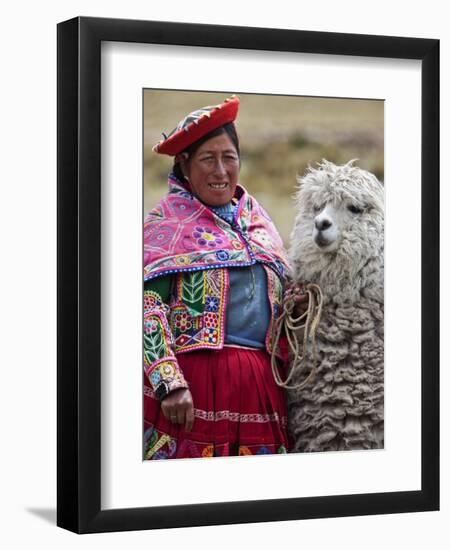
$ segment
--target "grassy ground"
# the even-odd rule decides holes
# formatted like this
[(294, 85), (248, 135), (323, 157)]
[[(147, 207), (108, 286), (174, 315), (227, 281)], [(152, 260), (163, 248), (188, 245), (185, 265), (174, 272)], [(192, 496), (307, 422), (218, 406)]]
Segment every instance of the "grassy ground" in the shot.
[[(359, 159), (356, 164), (374, 173), (382, 181), (384, 174), (384, 105), (383, 101), (369, 100), (238, 94), (241, 103), (236, 123), (240, 141), (242, 160), (240, 183), (263, 204), (272, 217), (287, 246), (294, 217), (292, 196), (296, 188), (296, 175), (303, 174), (308, 164), (314, 164), (323, 158), (341, 164), (355, 158)], [(205, 105), (217, 104), (233, 93), (216, 93), (145, 90), (144, 95), (144, 207), (147, 212), (166, 191), (167, 175), (172, 165), (171, 157), (154, 154), (150, 148), (161, 138), (161, 132), (168, 133), (189, 112)]]

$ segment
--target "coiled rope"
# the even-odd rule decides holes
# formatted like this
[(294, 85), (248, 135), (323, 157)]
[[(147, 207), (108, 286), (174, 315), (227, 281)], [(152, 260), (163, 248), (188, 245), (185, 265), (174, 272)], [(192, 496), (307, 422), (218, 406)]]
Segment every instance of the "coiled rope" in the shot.
[[(303, 389), (315, 376), (317, 365), (316, 333), (321, 317), (323, 301), (323, 295), (319, 285), (309, 283), (304, 286), (308, 297), (308, 309), (298, 317), (293, 316), (294, 309), (296, 304), (295, 294), (292, 292), (286, 296), (283, 305), (283, 311), (274, 324), (274, 338), (271, 359), (272, 372), (277, 385), (286, 389)], [(289, 355), (293, 359), (286, 379), (282, 380), (277, 363), (276, 352), (283, 329), (287, 338), (289, 350)], [(302, 364), (306, 356), (308, 341), (311, 341), (312, 348), (313, 364), (311, 371), (303, 382), (296, 384), (290, 384), (294, 374), (300, 373), (302, 369)], [(299, 333), (303, 328), (303, 338), (301, 343)]]

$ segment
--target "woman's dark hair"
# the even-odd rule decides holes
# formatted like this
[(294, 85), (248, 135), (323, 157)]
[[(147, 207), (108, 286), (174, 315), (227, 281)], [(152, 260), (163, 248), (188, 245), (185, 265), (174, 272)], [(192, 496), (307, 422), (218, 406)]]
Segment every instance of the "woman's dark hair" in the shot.
[[(193, 143), (182, 152), (188, 153), (188, 161), (201, 145), (210, 139), (218, 136), (227, 133), (231, 140), (236, 150), (237, 154), (240, 160), (240, 154), (239, 141), (234, 123), (230, 122), (213, 130), (207, 134), (203, 136)], [(184, 177), (179, 162), (175, 162), (173, 166), (172, 172), (179, 181), (184, 181)]]

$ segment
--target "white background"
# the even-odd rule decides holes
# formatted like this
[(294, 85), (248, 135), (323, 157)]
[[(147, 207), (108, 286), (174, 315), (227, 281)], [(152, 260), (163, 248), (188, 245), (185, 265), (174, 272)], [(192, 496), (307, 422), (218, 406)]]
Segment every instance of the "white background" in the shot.
[[(3, 322), (2, 326), (1, 459), (1, 542), (5, 548), (22, 548), (26, 545), (43, 544), (50, 548), (96, 547), (99, 543), (114, 548), (151, 546), (198, 548), (205, 545), (225, 548), (285, 546), (327, 548), (385, 548), (401, 542), (403, 547), (422, 548), (433, 544), (433, 548), (446, 548), (449, 539), (448, 524), (450, 519), (449, 486), (449, 409), (448, 402), (442, 397), (442, 495), (440, 512), (196, 528), (166, 531), (111, 534), (78, 537), (55, 527), (56, 463), (56, 260), (56, 22), (78, 15), (225, 24), (437, 38), (441, 38), (441, 98), (449, 98), (449, 57), (450, 43), (443, 2), (379, 2), (364, 5), (359, 1), (301, 3), (280, 1), (267, 7), (231, 1), (224, 3), (174, 1), (149, 7), (149, 3), (130, 0), (126, 2), (74, 1), (63, 2), (18, 2), (2, 12), (1, 112), (2, 250), (3, 258), (1, 307)], [(449, 290), (442, 285), (442, 358), (441, 395), (448, 386), (449, 341), (446, 337), (449, 327)], [(443, 214), (449, 203), (448, 185), (442, 185), (442, 281), (449, 278), (448, 234), (450, 224)], [(449, 182), (449, 140), (449, 107), (445, 99), (442, 103), (442, 182)]]

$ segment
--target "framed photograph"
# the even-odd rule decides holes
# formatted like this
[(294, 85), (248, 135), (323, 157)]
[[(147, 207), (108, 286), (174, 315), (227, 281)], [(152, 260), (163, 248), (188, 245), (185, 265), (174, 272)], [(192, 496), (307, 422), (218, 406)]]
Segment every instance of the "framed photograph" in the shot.
[[(58, 526), (81, 533), (439, 510), (439, 40), (81, 17), (58, 24)], [(310, 309), (295, 302), (309, 321), (302, 325), (304, 360), (296, 377), (291, 342), (277, 331), (294, 282), (301, 283)], [(323, 258), (335, 258), (348, 245), (347, 256), (359, 269), (329, 270)], [(323, 263), (311, 268), (312, 248), (302, 248), (303, 230)], [(355, 311), (353, 295), (365, 303)], [(331, 182), (322, 196), (316, 189)], [(233, 370), (239, 364), (239, 384)]]

